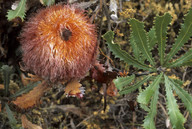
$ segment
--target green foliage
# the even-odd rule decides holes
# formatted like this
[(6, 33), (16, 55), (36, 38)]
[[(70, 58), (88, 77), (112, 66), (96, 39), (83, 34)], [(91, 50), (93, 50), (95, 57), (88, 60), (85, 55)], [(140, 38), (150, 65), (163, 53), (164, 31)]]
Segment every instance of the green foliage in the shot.
[(154, 95), (155, 91), (157, 91), (159, 87), (159, 84), (161, 80), (163, 73), (160, 74), (160, 75), (156, 77), (156, 78), (153, 82), (153, 83), (148, 86), (144, 91), (139, 94), (137, 101), (140, 103), (147, 105), (149, 102), (152, 96)]
[(154, 119), (157, 113), (157, 104), (159, 91), (157, 90), (156, 90), (153, 95), (150, 106), (150, 109), (147, 116), (145, 117), (143, 127), (147, 129), (155, 129), (155, 123)]
[[(132, 92), (136, 90), (150, 78), (150, 76), (146, 76), (145, 78), (144, 76), (144, 79), (133, 85), (128, 87), (124, 87), (123, 89), (118, 92), (122, 95), (123, 94), (127, 94)], [(114, 80), (114, 81), (118, 80), (118, 78)], [(129, 85), (127, 84), (125, 84), (125, 86)], [(120, 77), (119, 78), (120, 80)]]
[(157, 42), (157, 40), (155, 32), (155, 28), (153, 26), (147, 34), (148, 38), (149, 36), (149, 46), (148, 44), (149, 47), (150, 52), (154, 47)]
[(129, 23), (130, 23), (132, 31), (133, 38), (135, 42), (139, 48), (141, 52), (145, 55), (147, 60), (153, 65), (154, 65), (154, 60), (153, 60), (151, 52), (149, 51), (149, 47), (148, 38), (146, 33), (144, 29), (144, 23), (140, 22), (139, 21), (135, 19), (131, 19)]
[(13, 72), (12, 67), (11, 67), (7, 65), (3, 65), (1, 68), (3, 72), (4, 80), (5, 94), (5, 96), (8, 96), (9, 92), (9, 86), (10, 80), (10, 76), (12, 73)]
[(26, 9), (26, 0), (21, 0), (18, 5), (16, 9), (14, 10), (8, 10), (7, 19), (10, 21), (17, 17), (19, 17), (23, 20), (21, 21), (24, 21)]
[(17, 123), (17, 122), (12, 112), (7, 104), (6, 103), (5, 107), (9, 121), (9, 123), (12, 129), (16, 129)]
[(165, 47), (166, 42), (167, 30), (167, 26), (170, 24), (171, 20), (171, 15), (168, 13), (164, 14), (166, 15), (161, 16), (157, 16), (155, 20), (155, 30), (157, 38), (158, 44), (158, 48), (160, 60), (161, 65), (163, 65), (164, 61)]
[(182, 24), (181, 29), (177, 38), (176, 39), (175, 43), (172, 48), (167, 57), (166, 56), (165, 64), (167, 64), (170, 59), (171, 61), (171, 59), (180, 49), (184, 44), (185, 43), (187, 42), (192, 35), (192, 7), (189, 12), (185, 17), (184, 24)]
[[(20, 0), (20, 1), (16, 9), (14, 10), (8, 10), (7, 14), (6, 18), (7, 16), (8, 21), (10, 21), (16, 18), (16, 17), (20, 17), (23, 22), (26, 14), (26, 1), (28, 0)], [(50, 6), (54, 4), (55, 4), (55, 0), (42, 0), (42, 4), (46, 6)]]
[(15, 74), (13, 69), (12, 66), (4, 65), (2, 63), (2, 66), (0, 70), (1, 74), (2, 72), (3, 77), (2, 79), (4, 83), (3, 85), (4, 87), (5, 88), (1, 90), (6, 92), (3, 94), (1, 94), (0, 107), (1, 109), (1, 105), (3, 108), (5, 107), (3, 106), (2, 105), (5, 105), (6, 112), (4, 113), (6, 114), (9, 121), (9, 125), (10, 125), (12, 129), (22, 129), (21, 124), (18, 124), (18, 123), (15, 118), (12, 112), (9, 107), (9, 103), (10, 104), (12, 99), (24, 94), (30, 91), (40, 83), (40, 81), (32, 83), (30, 83), (26, 86), (20, 89), (20, 90), (13, 94), (11, 94), (11, 91), (10, 93), (12, 87), (11, 86), (10, 80), (11, 81), (12, 80), (12, 76)]
[(180, 129), (184, 129), (184, 126), (183, 125), (186, 120), (185, 119), (181, 113), (178, 108), (178, 106), (176, 102), (176, 100), (173, 95), (173, 93), (171, 87), (171, 82), (170, 82), (168, 77), (165, 75), (164, 74), (165, 80), (166, 93), (167, 99), (167, 108), (169, 112), (168, 112), (172, 126), (173, 128)]
[(171, 67), (176, 67), (183, 66), (185, 62), (186, 62), (192, 59), (192, 49), (189, 50), (189, 51), (184, 54), (184, 55), (174, 62), (173, 62), (166, 66)]
[(14, 94), (10, 96), (10, 98), (14, 98), (26, 93), (33, 89), (34, 87), (38, 86), (39, 83), (40, 85), (40, 81), (34, 83), (30, 83), (26, 86), (18, 91)]
[(133, 36), (133, 34), (131, 34), (130, 38), (130, 42), (131, 46), (133, 49), (133, 54), (136, 59), (140, 61), (141, 61), (140, 56), (140, 52), (138, 46), (135, 42)]
[(55, 2), (55, 0), (43, 0), (43, 5), (48, 6), (50, 6), (54, 4)]
[(131, 83), (135, 77), (135, 75), (131, 75), (133, 76), (130, 76), (118, 78), (115, 80), (114, 79), (114, 84), (115, 84), (118, 90), (122, 90), (124, 86), (125, 86)]
[(188, 59), (190, 60), (183, 62), (183, 64), (181, 65), (186, 66), (192, 66), (192, 59)]
[[(189, 112), (192, 118), (192, 96), (184, 90), (181, 86), (184, 83), (180, 80), (174, 80), (167, 76), (169, 73), (168, 68), (172, 68), (184, 66), (191, 66), (192, 60), (192, 48), (175, 61), (170, 62), (172, 58), (189, 39), (192, 35), (192, 9), (190, 9), (188, 13), (185, 17), (184, 22), (172, 48), (166, 57), (165, 54), (167, 34), (167, 28), (171, 21), (171, 16), (167, 13), (162, 16), (158, 16), (155, 18), (154, 25), (149, 32), (145, 32), (144, 27), (144, 23), (139, 21), (135, 19), (131, 19), (129, 23), (131, 27), (130, 43), (133, 50), (134, 57), (130, 54), (123, 50), (121, 50), (119, 45), (113, 42), (114, 34), (111, 30), (102, 36), (108, 42), (106, 42), (110, 50), (115, 56), (117, 58), (119, 58), (128, 64), (140, 69), (149, 71), (143, 71), (149, 75), (144, 74), (144, 78), (134, 82), (131, 80), (138, 80), (136, 75), (124, 77), (119, 77), (116, 79), (114, 79), (114, 82), (119, 91), (120, 94), (127, 94), (136, 90), (144, 84), (144, 83), (149, 85), (139, 93), (137, 100), (145, 111), (149, 112), (148, 113), (144, 121), (143, 127), (147, 129), (155, 129), (155, 121), (154, 119), (157, 113), (157, 104), (160, 86), (164, 87), (166, 94), (168, 115), (171, 122), (173, 128), (180, 129), (184, 128), (185, 119), (181, 113), (179, 107), (173, 94), (173, 91), (175, 91), (181, 99), (184, 104), (186, 108)], [(154, 59), (151, 52), (156, 46), (159, 54), (157, 60)], [(152, 76), (148, 73), (156, 73)], [(151, 63), (149, 65), (144, 63)], [(148, 83), (150, 79), (152, 82)], [(138, 78), (143, 78), (142, 76)]]
[(191, 117), (192, 117), (192, 107), (191, 109), (192, 105), (192, 96), (183, 89), (182, 89), (180, 84), (173, 80), (168, 78), (167, 76), (166, 79), (167, 79), (169, 83), (173, 88), (181, 99), (184, 104), (189, 112)]
[(107, 33), (103, 35), (103, 38), (107, 41), (108, 45), (108, 46), (113, 53), (117, 58), (119, 58), (127, 63), (131, 65), (133, 65), (138, 68), (146, 70), (150, 70), (150, 71), (154, 68), (151, 68), (148, 66), (142, 63), (134, 58), (125, 51), (120, 49), (120, 46), (119, 45), (114, 43), (113, 40), (114, 36), (114, 32), (112, 31), (108, 31)]

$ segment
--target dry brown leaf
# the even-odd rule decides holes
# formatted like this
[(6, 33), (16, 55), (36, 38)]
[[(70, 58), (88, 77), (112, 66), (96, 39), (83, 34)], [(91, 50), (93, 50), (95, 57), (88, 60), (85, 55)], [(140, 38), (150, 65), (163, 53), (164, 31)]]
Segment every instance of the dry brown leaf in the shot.
[(31, 82), (25, 78), (27, 77), (22, 73), (20, 74), (21, 80), (23, 85), (26, 86)]
[[(107, 84), (107, 91), (106, 92), (108, 96), (116, 96), (118, 93), (117, 87), (116, 89), (114, 82), (113, 84), (113, 81), (111, 81), (111, 82)], [(103, 95), (104, 95), (104, 87), (100, 88), (100, 89), (99, 93)]]
[(39, 126), (30, 122), (26, 117), (27, 116), (23, 115), (21, 116), (22, 126), (24, 129), (41, 129), (43, 128)]
[(107, 90), (107, 95), (112, 96), (116, 96), (118, 92), (118, 91), (114, 83), (113, 82), (112, 80), (108, 85)]
[(12, 101), (12, 103), (13, 103), (18, 107), (22, 109), (26, 109), (34, 106), (40, 103), (40, 98), (43, 96), (44, 92), (48, 90), (49, 88), (48, 84), (45, 81), (41, 83), (28, 93), (26, 94), (21, 95), (23, 96), (17, 97), (15, 101)]
[(34, 82), (42, 80), (43, 79), (35, 75), (27, 73), (29, 74), (27, 74), (28, 76), (27, 78), (23, 73), (19, 76), (21, 76), (21, 79), (24, 86), (28, 85), (30, 82)]
[(81, 83), (80, 84), (78, 80), (71, 80), (73, 81), (69, 82), (65, 88), (65, 95), (69, 97), (72, 96), (73, 97), (77, 97), (82, 98), (84, 93), (84, 88), (80, 86), (82, 86)]
[(4, 85), (2, 84), (0, 84), (0, 89), (4, 89)]

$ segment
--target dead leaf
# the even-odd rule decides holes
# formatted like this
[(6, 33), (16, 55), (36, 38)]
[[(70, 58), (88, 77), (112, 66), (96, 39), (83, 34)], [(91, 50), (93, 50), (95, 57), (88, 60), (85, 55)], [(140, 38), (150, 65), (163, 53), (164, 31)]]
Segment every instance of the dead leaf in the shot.
[(15, 101), (12, 101), (12, 103), (13, 103), (18, 107), (22, 109), (25, 109), (30, 108), (40, 103), (40, 99), (43, 95), (45, 91), (46, 91), (50, 88), (46, 82), (44, 81), (41, 83), (28, 93), (26, 94), (21, 95), (23, 96), (17, 97)]
[(27, 116), (23, 115), (21, 116), (22, 126), (24, 129), (41, 129), (43, 128), (39, 126), (30, 122), (26, 117)]
[(68, 97), (73, 96), (71, 97), (75, 97), (82, 98), (83, 97), (85, 89), (84, 91), (84, 87), (80, 87), (82, 86), (81, 83), (80, 84), (78, 80), (71, 80), (73, 81), (69, 82), (65, 88), (65, 95)]
[(4, 85), (2, 84), (0, 84), (0, 89), (4, 89)]
[(91, 68), (91, 77), (98, 82), (103, 83), (108, 83), (112, 81), (110, 80), (113, 80), (118, 74), (116, 72), (112, 71), (106, 71), (106, 69), (103, 65), (98, 62), (96, 63), (95, 63), (93, 68)]
[(28, 73), (27, 76), (29, 77), (26, 77), (23, 73), (19, 76), (21, 76), (21, 79), (24, 86), (28, 85), (30, 82), (35, 82), (40, 81), (43, 79), (35, 75)]
[(22, 73), (20, 74), (21, 80), (23, 85), (26, 86), (31, 82), (25, 78), (27, 77)]
[(118, 91), (114, 83), (113, 82), (112, 80), (108, 85), (107, 90), (107, 95), (112, 96), (116, 96), (118, 92)]

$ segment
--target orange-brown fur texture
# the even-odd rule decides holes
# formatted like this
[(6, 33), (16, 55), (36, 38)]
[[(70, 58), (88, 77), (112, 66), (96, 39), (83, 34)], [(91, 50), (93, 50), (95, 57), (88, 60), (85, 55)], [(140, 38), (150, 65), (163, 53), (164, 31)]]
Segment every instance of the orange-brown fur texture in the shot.
[[(28, 70), (33, 72), (37, 75), (52, 82), (62, 81), (66, 80), (83, 78), (90, 68), (94, 63), (96, 58), (97, 48), (97, 34), (95, 30), (95, 25), (89, 23), (89, 20), (82, 10), (77, 9), (73, 6), (67, 5), (55, 5), (42, 10), (29, 19), (24, 26), (20, 36), (20, 42), (22, 47), (23, 53), (23, 61), (25, 66)], [(62, 30), (69, 30), (64, 33), (67, 36), (62, 36)]]

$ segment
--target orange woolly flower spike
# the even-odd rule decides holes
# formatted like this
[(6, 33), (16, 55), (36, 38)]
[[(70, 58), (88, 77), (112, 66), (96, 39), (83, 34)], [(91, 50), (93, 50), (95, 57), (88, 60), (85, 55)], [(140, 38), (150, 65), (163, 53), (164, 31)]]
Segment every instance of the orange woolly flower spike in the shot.
[(88, 17), (84, 15), (84, 11), (69, 5), (55, 5), (42, 10), (41, 10), (27, 22), (23, 28), (20, 38), (20, 40), (23, 52), (23, 61), (27, 70), (34, 72), (37, 75), (52, 82), (74, 79), (78, 79), (83, 78), (95, 61), (98, 46), (97, 41), (96, 26), (90, 23)]

